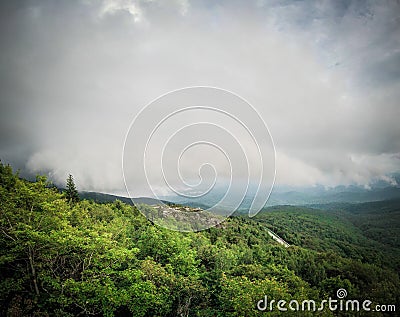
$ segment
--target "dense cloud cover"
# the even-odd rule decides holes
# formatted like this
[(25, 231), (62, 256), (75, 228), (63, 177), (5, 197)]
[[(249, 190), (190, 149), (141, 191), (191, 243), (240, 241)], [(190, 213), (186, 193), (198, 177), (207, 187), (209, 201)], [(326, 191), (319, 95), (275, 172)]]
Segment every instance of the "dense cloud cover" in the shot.
[(268, 125), (275, 142), (277, 183), (283, 185), (309, 185), (366, 184), (377, 179), (390, 180), (390, 174), (400, 170), (400, 17), (400, 4), (396, 1), (193, 1), (187, 0), (165, 1), (82, 0), (78, 1), (2, 1), (0, 13), (0, 84), (0, 159), (21, 169), (23, 174), (48, 173), (55, 183), (62, 184), (69, 172), (75, 176), (79, 189), (123, 193), (124, 189), (121, 168), (121, 153), (125, 135), (130, 122), (142, 107), (155, 98), (171, 90), (189, 86), (202, 85), (221, 87), (241, 95), (254, 105)]

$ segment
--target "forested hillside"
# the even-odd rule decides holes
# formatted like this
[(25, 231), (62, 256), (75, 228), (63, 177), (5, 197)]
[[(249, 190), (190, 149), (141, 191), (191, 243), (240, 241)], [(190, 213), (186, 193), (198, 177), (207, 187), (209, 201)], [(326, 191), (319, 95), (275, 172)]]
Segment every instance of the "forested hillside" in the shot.
[[(44, 177), (38, 177), (36, 182), (25, 181), (12, 172), (11, 167), (0, 164), (0, 316), (243, 316), (276, 315), (289, 316), (299, 314), (295, 312), (260, 312), (256, 310), (256, 303), (266, 295), (277, 300), (306, 299), (320, 300), (335, 296), (337, 288), (345, 288), (351, 298), (368, 299), (374, 303), (395, 304), (400, 302), (398, 259), (396, 252), (389, 256), (385, 248), (395, 251), (397, 246), (370, 239), (348, 219), (326, 212), (278, 207), (263, 212), (255, 219), (232, 217), (218, 227), (196, 233), (185, 233), (170, 231), (154, 225), (138, 212), (136, 208), (118, 201), (101, 204), (88, 200), (73, 202), (49, 184)], [(293, 245), (287, 249), (270, 238), (266, 228), (271, 228)], [(325, 310), (318, 313), (322, 316), (331, 316), (339, 314)], [(383, 316), (378, 313), (366, 315)]]
[(304, 207), (284, 206), (269, 207), (259, 214), (255, 219), (274, 231), (291, 244), (322, 252), (328, 250), (332, 251), (344, 257), (355, 259), (368, 263), (391, 267), (396, 271), (400, 271), (400, 250), (399, 246), (400, 226), (400, 201), (385, 201), (380, 202), (357, 204), (351, 204), (326, 211), (318, 210)]

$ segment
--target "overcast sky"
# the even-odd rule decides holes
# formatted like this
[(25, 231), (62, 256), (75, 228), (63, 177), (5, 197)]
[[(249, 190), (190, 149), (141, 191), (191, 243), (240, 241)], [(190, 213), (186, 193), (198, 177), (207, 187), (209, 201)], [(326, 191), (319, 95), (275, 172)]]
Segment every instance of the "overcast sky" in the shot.
[(353, 184), (367, 185), (378, 178), (390, 181), (390, 174), (400, 170), (400, 7), (399, 1), (196, 1), (186, 0), (164, 1), (151, 0), (127, 1), (117, 0), (97, 1), (83, 0), (79, 1), (1, 1), (0, 22), (0, 159), (27, 174), (47, 173), (56, 184), (63, 184), (68, 173), (74, 174), (79, 189), (123, 193), (124, 189), (121, 167), (122, 148), (128, 127), (139, 110), (152, 100), (171, 90), (197, 85), (214, 86), (232, 91), (249, 101), (258, 111), (269, 127), (276, 149), (276, 184), (294, 186)]

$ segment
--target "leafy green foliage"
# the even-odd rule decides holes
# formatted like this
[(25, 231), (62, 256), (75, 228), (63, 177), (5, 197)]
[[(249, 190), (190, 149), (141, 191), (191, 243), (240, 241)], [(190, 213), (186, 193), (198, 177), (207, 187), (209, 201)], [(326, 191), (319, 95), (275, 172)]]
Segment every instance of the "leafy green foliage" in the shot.
[[(286, 210), (279, 209), (271, 213), (262, 213), (256, 221), (241, 217), (230, 218), (220, 226), (198, 233), (184, 233), (165, 230), (152, 224), (133, 207), (118, 201), (102, 204), (87, 200), (70, 204), (70, 200), (49, 186), (45, 178), (40, 177), (33, 183), (21, 179), (13, 173), (11, 167), (0, 164), (0, 315), (19, 316), (262, 316), (256, 309), (256, 303), (266, 295), (276, 299), (323, 299), (334, 295), (338, 287), (346, 288), (353, 298), (367, 298), (379, 303), (399, 303), (399, 275), (394, 269), (365, 255), (361, 244), (368, 241), (361, 235), (350, 235), (351, 223), (333, 215), (326, 216), (321, 212)], [(271, 224), (278, 233), (295, 245), (285, 249), (270, 238), (267, 229)], [(272, 316), (290, 315), (278, 312), (267, 313)], [(330, 316), (331, 312), (325, 312), (322, 316)]]

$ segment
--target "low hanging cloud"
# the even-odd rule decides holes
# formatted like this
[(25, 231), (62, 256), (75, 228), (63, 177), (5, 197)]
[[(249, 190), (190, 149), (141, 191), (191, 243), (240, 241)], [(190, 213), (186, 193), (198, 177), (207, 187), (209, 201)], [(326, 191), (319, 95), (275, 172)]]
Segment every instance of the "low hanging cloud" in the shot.
[(400, 7), (397, 1), (374, 2), (340, 1), (307, 2), (291, 1), (137, 1), (108, 0), (71, 2), (32, 1), (28, 3), (1, 2), (0, 37), (2, 49), (0, 55), (1, 159), (21, 169), (23, 174), (48, 173), (56, 184), (62, 184), (69, 172), (75, 176), (79, 189), (124, 193), (121, 165), (122, 149), (125, 135), (131, 121), (141, 108), (155, 98), (171, 90), (189, 86), (203, 85), (220, 87), (237, 93), (251, 102), (269, 126), (277, 151), (277, 184), (308, 185), (368, 184), (377, 178), (392, 182), (390, 175), (400, 170), (400, 130), (398, 125), (400, 92)]

